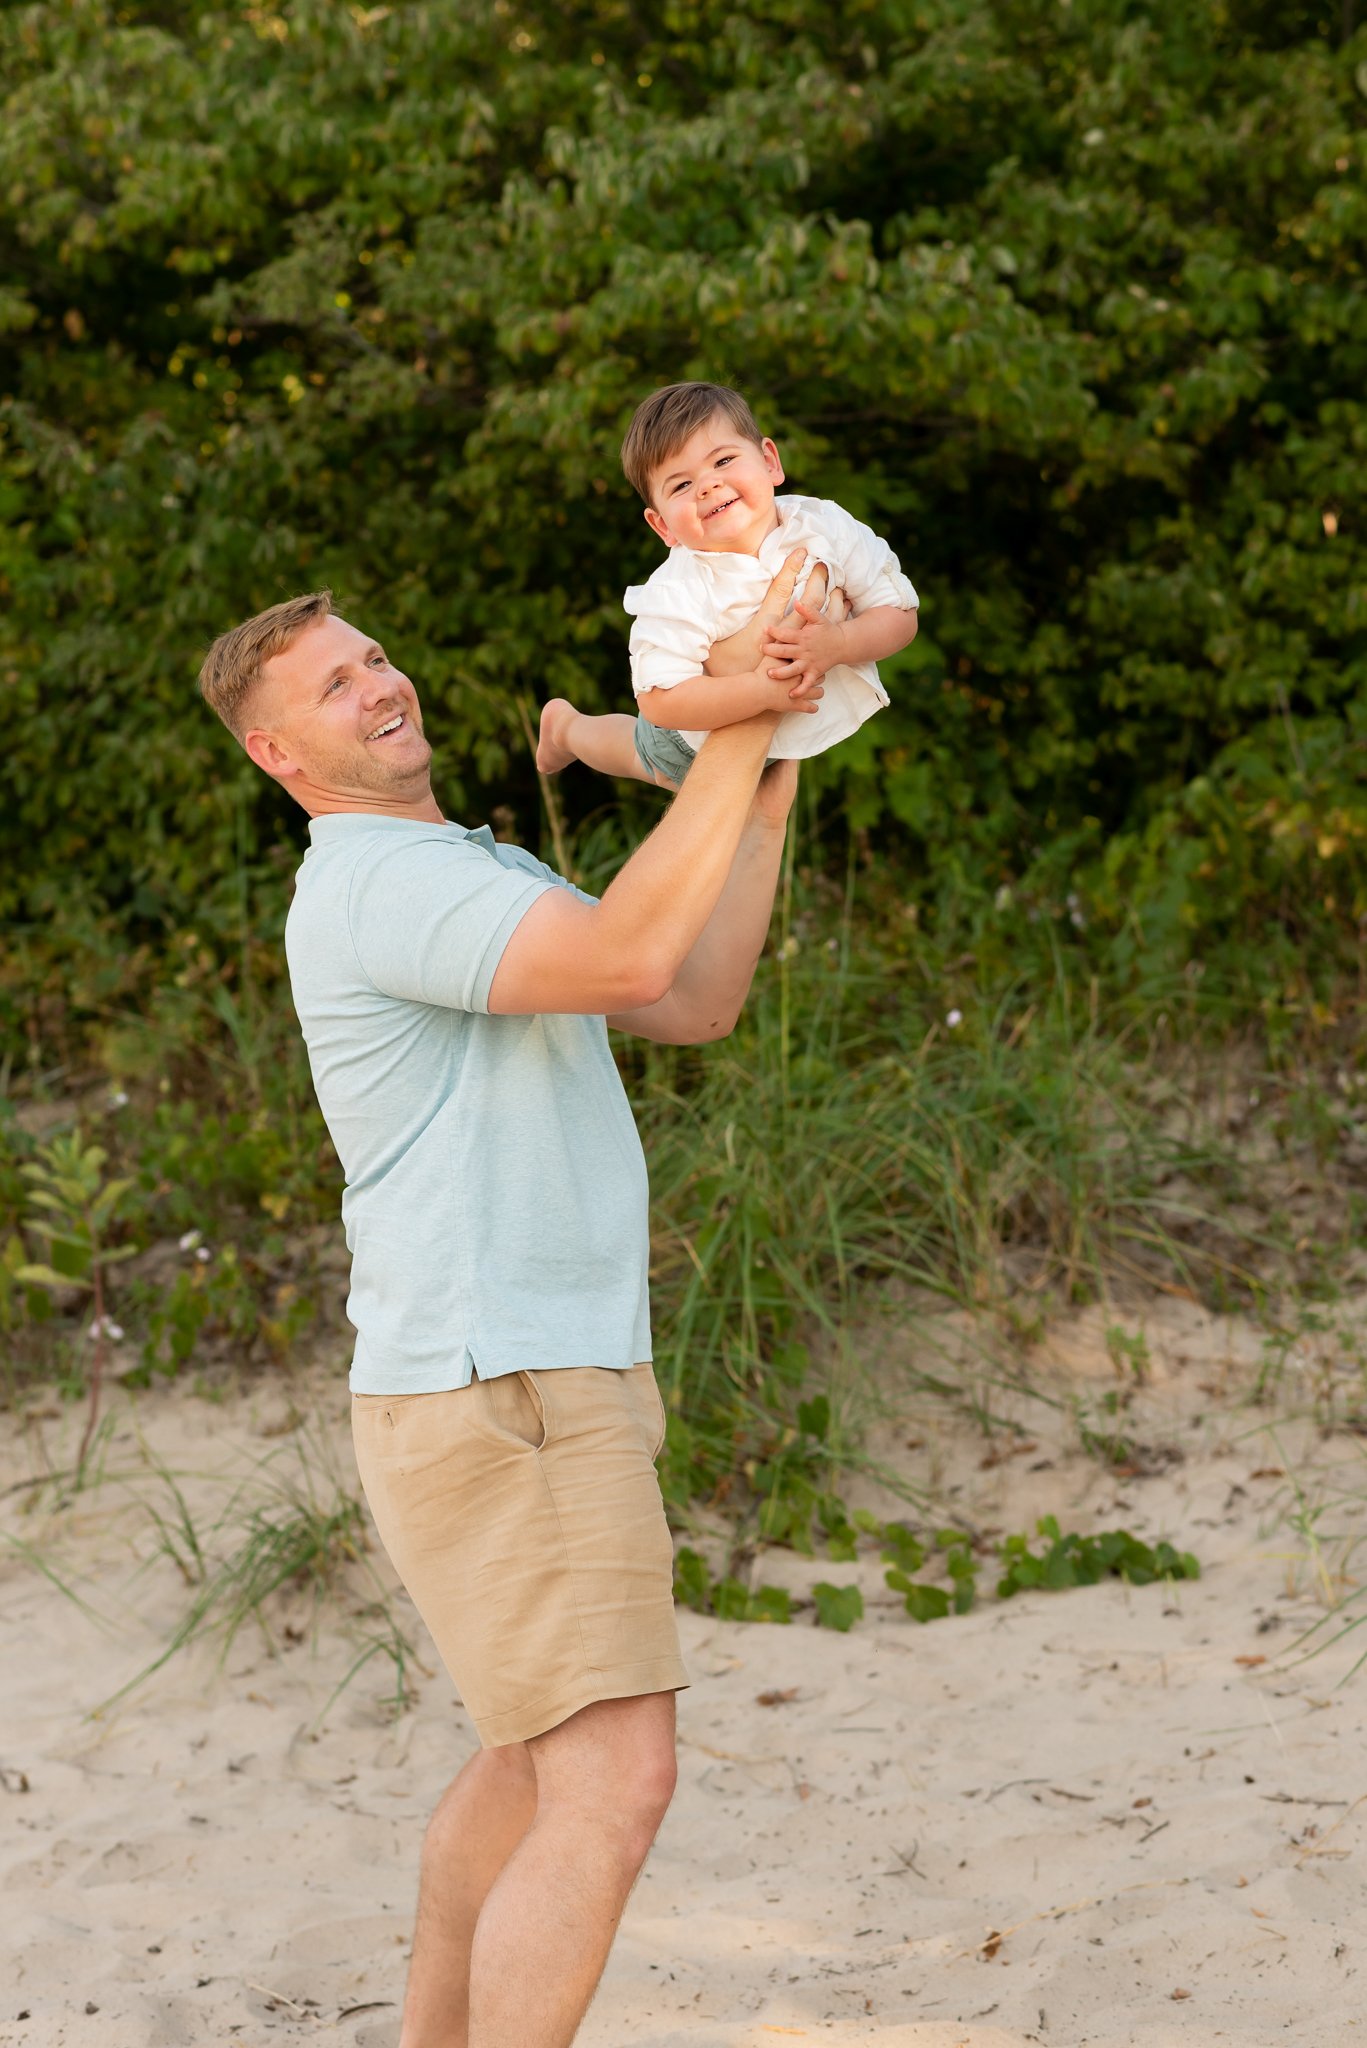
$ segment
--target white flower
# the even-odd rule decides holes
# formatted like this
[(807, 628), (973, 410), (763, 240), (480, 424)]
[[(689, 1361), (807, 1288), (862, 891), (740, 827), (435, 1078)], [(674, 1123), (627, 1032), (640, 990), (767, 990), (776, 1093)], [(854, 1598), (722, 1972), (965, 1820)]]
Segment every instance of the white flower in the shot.
[(945, 1020), (947, 1027), (952, 1030), (958, 1028), (962, 1022), (962, 1014), (959, 1009), (953, 1008), (948, 1013)]
[(102, 1319), (98, 1317), (93, 1320), (88, 1332), (89, 1338), (93, 1341), (99, 1339), (101, 1335), (116, 1343), (123, 1340), (124, 1334), (122, 1327), (110, 1316), (106, 1316)]
[(111, 1108), (118, 1109), (127, 1105), (130, 1099), (127, 1093), (121, 1089), (115, 1089), (110, 1091), (109, 1102)]
[(178, 1240), (178, 1248), (182, 1251), (187, 1252), (196, 1248), (200, 1244), (202, 1235), (201, 1231), (197, 1229), (191, 1229), (182, 1234)]
[(998, 888), (995, 894), (994, 901), (995, 906), (998, 911), (1003, 911), (1011, 906), (1013, 899), (1013, 893), (1010, 885), (1003, 883)]
[(196, 1259), (202, 1263), (207, 1263), (212, 1258), (212, 1253), (209, 1247), (200, 1245), (196, 1250), (195, 1255)]

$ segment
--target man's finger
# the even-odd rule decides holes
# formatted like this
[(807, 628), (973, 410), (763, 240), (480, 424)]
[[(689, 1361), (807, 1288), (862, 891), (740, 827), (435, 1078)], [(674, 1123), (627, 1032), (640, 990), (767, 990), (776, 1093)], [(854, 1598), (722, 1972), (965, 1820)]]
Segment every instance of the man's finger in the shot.
[(816, 605), (820, 609), (827, 599), (828, 575), (826, 564), (819, 562), (813, 568), (805, 586), (803, 602)]
[(781, 618), (788, 608), (807, 557), (806, 548), (800, 548), (791, 552), (771, 583), (759, 610), (760, 619)]

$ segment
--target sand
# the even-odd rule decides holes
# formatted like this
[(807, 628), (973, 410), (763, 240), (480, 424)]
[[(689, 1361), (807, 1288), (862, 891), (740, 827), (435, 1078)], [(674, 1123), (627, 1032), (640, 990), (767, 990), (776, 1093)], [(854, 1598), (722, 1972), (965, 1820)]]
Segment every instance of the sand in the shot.
[[(1195, 1549), (1205, 1568), (1199, 1583), (1028, 1595), (922, 1628), (883, 1590), (877, 1558), (848, 1567), (772, 1553), (757, 1560), (756, 1580), (860, 1582), (869, 1612), (850, 1634), (681, 1619), (694, 1687), (680, 1698), (681, 1783), (581, 2039), (584, 2048), (777, 2048), (799, 2041), (911, 2048), (1158, 2048), (1161, 2043), (1365, 2043), (1362, 1908), (1367, 1812), (1367, 1675), (1349, 1680), (1357, 1637), (1306, 1662), (1292, 1645), (1324, 1610), (1308, 1528), (1330, 1573), (1345, 1558), (1355, 1510), (1322, 1504), (1363, 1489), (1360, 1439), (1246, 1403), (1261, 1333), (1177, 1301), (1144, 1308), (1151, 1378), (1125, 1417), (1141, 1469), (1116, 1475), (1079, 1446), (1076, 1420), (1119, 1383), (1097, 1311), (1054, 1327), (1031, 1361), (1054, 1406), (991, 1390), (993, 1434), (892, 1378), (873, 1451), (979, 1529), (1022, 1528), (1046, 1510), (1082, 1531), (1121, 1525)], [(152, 2048), (313, 2040), (394, 2048), (422, 1821), (474, 1738), (443, 1674), (420, 1677), (414, 1709), (394, 1718), (389, 1667), (374, 1659), (327, 1705), (358, 1651), (355, 1613), (276, 1605), (276, 1649), (248, 1629), (219, 1670), (212, 1650), (196, 1646), (116, 1706), (91, 1712), (157, 1651), (186, 1605), (185, 1582), (151, 1542), (149, 1456), (175, 1469), (197, 1514), (222, 1510), (225, 1471), (291, 1473), (326, 1440), (348, 1480), (337, 1378), (200, 1398), (184, 1387), (115, 1397), (105, 1483), (63, 1504), (54, 1488), (5, 1493), (4, 1526), (30, 1550), (0, 1557), (5, 1672), (0, 1683), (0, 2048)], [(37, 1402), (4, 1452), (3, 1487), (70, 1456), (80, 1417)], [(1334, 1371), (1308, 1354), (1292, 1361), (1288, 1398)], [(45, 1559), (101, 1621), (53, 1588), (33, 1559)], [(940, 1350), (969, 1343), (970, 1326), (945, 1319)]]

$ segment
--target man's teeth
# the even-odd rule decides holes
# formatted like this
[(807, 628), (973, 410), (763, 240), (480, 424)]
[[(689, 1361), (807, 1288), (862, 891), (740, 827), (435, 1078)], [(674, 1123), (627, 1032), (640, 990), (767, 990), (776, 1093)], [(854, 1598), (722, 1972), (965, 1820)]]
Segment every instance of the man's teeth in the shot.
[(377, 728), (368, 735), (368, 739), (373, 740), (381, 737), (396, 729), (403, 721), (403, 714), (398, 714), (389, 721)]

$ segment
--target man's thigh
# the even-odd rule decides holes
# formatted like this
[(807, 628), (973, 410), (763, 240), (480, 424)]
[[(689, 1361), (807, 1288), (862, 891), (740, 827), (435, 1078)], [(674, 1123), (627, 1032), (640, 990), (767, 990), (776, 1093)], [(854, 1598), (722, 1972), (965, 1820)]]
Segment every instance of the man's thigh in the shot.
[(382, 1540), (487, 1745), (528, 1740), (592, 1703), (686, 1686), (672, 1604), (672, 1547), (653, 1463), (663, 1434), (663, 1412), (648, 1363), (622, 1373), (592, 1368), (509, 1374), (439, 1394), (353, 1397), (353, 1428), (361, 1477)]

